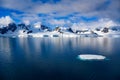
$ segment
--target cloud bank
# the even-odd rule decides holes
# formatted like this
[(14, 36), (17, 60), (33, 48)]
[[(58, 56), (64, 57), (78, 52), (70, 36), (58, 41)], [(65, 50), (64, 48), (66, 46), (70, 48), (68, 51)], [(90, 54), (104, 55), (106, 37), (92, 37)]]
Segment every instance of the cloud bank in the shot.
[(7, 9), (16, 10), (24, 13), (20, 14), (19, 14), (15, 12), (11, 12), (12, 17), (14, 17), (23, 21), (29, 20), (31, 22), (36, 21), (47, 22), (53, 25), (57, 24), (59, 25), (67, 23), (68, 24), (67, 22), (71, 22), (73, 23), (77, 22), (78, 23), (82, 22), (86, 22), (86, 19), (83, 19), (83, 17), (87, 18), (88, 21), (92, 21), (92, 17), (96, 17), (98, 22), (100, 21), (98, 20), (106, 19), (106, 18), (110, 20), (120, 22), (120, 14), (119, 16), (120, 10), (120, 0), (46, 0), (48, 1), (42, 0), (0, 0), (0, 7), (7, 8)]
[(7, 17), (1, 17), (0, 20), (0, 28), (7, 26), (8, 26), (9, 23), (14, 22), (12, 18), (9, 16), (5, 16)]
[(120, 25), (120, 24), (113, 21), (109, 19), (100, 19), (100, 20), (92, 22), (88, 22), (86, 23), (84, 22), (80, 23), (82, 22), (78, 23), (74, 23), (71, 27), (74, 29), (79, 30), (80, 28), (80, 30), (84, 29), (82, 30), (89, 29), (101, 28), (108, 27), (106, 28), (115, 27), (119, 27)]

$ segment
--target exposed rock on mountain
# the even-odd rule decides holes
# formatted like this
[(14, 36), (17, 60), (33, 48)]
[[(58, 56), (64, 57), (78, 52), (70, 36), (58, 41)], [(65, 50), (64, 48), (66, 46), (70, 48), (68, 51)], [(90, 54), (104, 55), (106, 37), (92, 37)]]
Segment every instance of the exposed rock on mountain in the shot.
[(8, 30), (7, 27), (2, 27), (4, 28), (0, 28), (0, 33), (3, 34), (7, 33)]
[(9, 23), (7, 27), (9, 31), (10, 29), (13, 33), (17, 28), (17, 27), (15, 23), (10, 23), (10, 25)]
[(107, 33), (109, 32), (109, 28), (105, 28), (107, 27), (103, 28), (102, 32)]

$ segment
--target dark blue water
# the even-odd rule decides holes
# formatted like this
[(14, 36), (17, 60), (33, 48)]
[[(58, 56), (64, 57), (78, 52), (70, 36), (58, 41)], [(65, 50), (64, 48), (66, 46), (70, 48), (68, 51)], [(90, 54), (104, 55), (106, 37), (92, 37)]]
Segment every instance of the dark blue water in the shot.
[[(120, 80), (120, 38), (46, 38), (8, 38), (0, 37), (0, 80)], [(108, 60), (98, 61), (100, 60), (94, 61), (83, 61), (77, 58), (78, 54), (79, 56), (81, 54), (98, 54), (106, 56)]]

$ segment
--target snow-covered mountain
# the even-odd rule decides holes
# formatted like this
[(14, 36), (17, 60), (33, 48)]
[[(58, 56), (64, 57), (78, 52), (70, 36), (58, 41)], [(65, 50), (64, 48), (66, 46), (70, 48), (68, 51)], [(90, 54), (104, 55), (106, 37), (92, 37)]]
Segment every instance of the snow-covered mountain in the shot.
[[(37, 22), (33, 24), (29, 24), (25, 23), (16, 24), (11, 18), (7, 16), (8, 17), (4, 17), (0, 19), (0, 36), (7, 36), (12, 37), (10, 36), (14, 37), (18, 37), (16, 36), (21, 37), (105, 37), (105, 36), (109, 37), (107, 36), (111, 37), (116, 36), (114, 37), (118, 36), (116, 37), (120, 36), (120, 26), (113, 25), (109, 27), (108, 26), (106, 27), (102, 26), (104, 27), (91, 27), (93, 28), (84, 26), (81, 27), (81, 25), (73, 24), (73, 26), (69, 27), (57, 27), (53, 30), (49, 27), (44, 25), (40, 22)], [(114, 24), (113, 21), (112, 24)]]

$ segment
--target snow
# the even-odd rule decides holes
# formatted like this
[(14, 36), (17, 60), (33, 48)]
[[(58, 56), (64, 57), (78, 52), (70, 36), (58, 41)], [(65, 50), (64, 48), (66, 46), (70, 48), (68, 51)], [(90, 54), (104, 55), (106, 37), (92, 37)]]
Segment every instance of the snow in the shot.
[[(107, 19), (101, 19), (97, 22), (89, 23), (90, 22), (86, 23), (83, 22), (79, 23), (72, 23), (74, 24), (68, 27), (61, 26), (60, 25), (59, 30), (55, 31), (54, 29), (53, 31), (46, 29), (41, 29), (42, 22), (41, 24), (41, 22), (37, 22), (32, 24), (29, 20), (26, 20), (22, 21), (26, 24), (24, 25), (29, 27), (26, 27), (29, 29), (21, 28), (16, 24), (17, 25), (17, 29), (13, 32), (10, 30), (6, 31), (3, 35), (2, 32), (2, 31), (4, 32), (5, 31), (4, 28), (6, 29), (5, 27), (9, 26), (7, 25), (9, 24), (13, 22), (14, 22), (12, 18), (9, 16), (5, 16), (7, 17), (1, 17), (0, 20), (0, 36), (10, 37), (12, 36), (16, 37), (14, 36), (19, 37), (120, 37), (120, 24), (118, 24), (111, 20)], [(108, 28), (110, 30), (106, 33), (102, 31), (104, 28)], [(112, 26), (113, 27), (116, 29), (118, 30), (112, 30)], [(58, 21), (54, 21), (58, 24), (60, 22)], [(96, 30), (96, 28), (100, 29), (100, 31)], [(71, 31), (67, 30), (69, 29), (73, 30)], [(61, 21), (62, 23), (64, 22), (62, 21)], [(47, 27), (49, 27), (48, 25)]]
[(41, 22), (38, 22), (34, 24), (34, 28), (40, 29), (41, 27)]
[(78, 55), (78, 58), (82, 60), (104, 60), (106, 57), (102, 55), (98, 55), (90, 54), (80, 54), (82, 55)]
[(97, 32), (97, 34), (92, 34), (88, 32), (84, 33), (77, 34), (69, 32), (65, 32), (61, 33), (53, 31), (54, 32), (39, 32), (31, 33), (27, 34), (27, 32), (25, 32), (22, 30), (17, 30), (14, 32), (9, 31), (5, 34), (0, 34), (0, 36), (4, 36), (9, 37), (15, 35), (13, 36), (24, 37), (120, 37), (120, 32), (111, 32), (107, 33)]
[(109, 32), (108, 33), (104, 33), (100, 31), (93, 31), (103, 37), (117, 37), (115, 36), (120, 37), (120, 31), (115, 31), (109, 30)]

